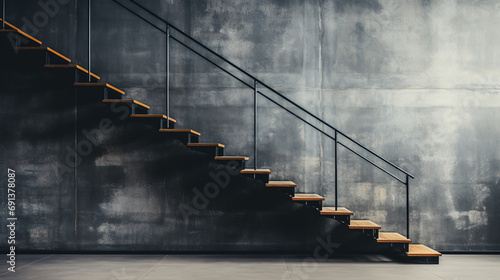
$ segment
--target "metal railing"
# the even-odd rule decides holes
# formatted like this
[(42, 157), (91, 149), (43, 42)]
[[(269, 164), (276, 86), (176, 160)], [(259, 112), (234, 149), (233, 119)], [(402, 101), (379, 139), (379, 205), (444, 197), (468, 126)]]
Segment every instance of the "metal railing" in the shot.
[[(173, 40), (246, 86), (253, 90), (254, 96), (253, 100), (254, 104), (254, 142), (253, 149), (254, 169), (258, 168), (257, 156), (258, 146), (257, 135), (258, 131), (257, 112), (257, 105), (258, 95), (262, 96), (282, 109), (286, 111), (313, 128), (328, 138), (334, 141), (335, 189), (335, 209), (338, 209), (338, 146), (341, 146), (387, 174), (388, 175), (406, 186), (406, 224), (407, 238), (410, 238), (409, 207), (409, 178), (415, 179), (413, 175), (366, 147), (296, 103), (262, 81), (219, 54), (184, 32), (183, 31), (134, 0), (126, 0), (161, 22), (166, 25), (166, 31), (161, 28), (132, 9), (123, 4), (118, 0), (113, 0), (114, 2), (166, 35), (166, 62), (167, 66), (166, 81), (166, 116), (170, 118), (170, 39)], [(182, 36), (237, 70), (242, 74), (253, 81), (252, 84), (245, 81), (213, 60), (182, 41), (171, 34), (171, 30), (174, 30)], [(330, 129), (334, 131), (334, 135), (332, 135), (273, 99), (263, 92), (258, 89), (258, 86), (266, 89), (291, 104), (300, 111)], [(343, 142), (339, 141), (339, 137), (369, 153), (371, 155), (400, 172), (404, 174), (404, 180), (394, 174), (355, 150)], [(89, 0), (89, 72), (90, 68), (90, 6), (91, 0)]]
[(5, 29), (6, 12), (6, 0), (2, 0), (2, 29)]
[(92, 37), (92, 0), (88, 0), (88, 81), (91, 82), (92, 78), (91, 73), (92, 59), (92, 43), (91, 45)]

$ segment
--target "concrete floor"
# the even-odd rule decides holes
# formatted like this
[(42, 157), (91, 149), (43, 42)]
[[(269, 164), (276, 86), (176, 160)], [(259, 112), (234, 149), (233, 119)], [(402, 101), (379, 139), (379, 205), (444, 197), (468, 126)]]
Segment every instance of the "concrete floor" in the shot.
[(454, 279), (500, 279), (500, 255), (444, 255), (441, 259), (439, 265), (419, 265), (398, 263), (383, 256), (375, 255), (361, 255), (338, 257), (323, 262), (319, 262), (299, 256), (261, 255), (17, 255), (16, 273), (7, 272), (7, 265), (3, 262), (4, 269), (0, 274), (0, 279), (75, 280), (104, 280), (201, 279), (230, 279), (234, 280), (255, 279), (263, 280), (270, 279), (382, 279), (386, 280), (397, 279)]

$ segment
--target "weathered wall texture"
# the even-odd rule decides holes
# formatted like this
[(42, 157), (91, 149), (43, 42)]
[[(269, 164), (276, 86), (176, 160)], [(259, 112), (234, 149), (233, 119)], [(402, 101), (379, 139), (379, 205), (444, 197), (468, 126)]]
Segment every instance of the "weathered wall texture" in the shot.
[[(442, 250), (500, 250), (500, 144), (500, 94), (500, 47), (500, 5), (495, 1), (371, 0), (293, 1), (198, 0), (140, 1), (149, 8), (333, 125), (416, 176), (410, 183), (412, 239)], [(172, 113), (181, 126), (201, 130), (205, 142), (223, 142), (230, 154), (252, 155), (252, 91), (172, 42)], [(154, 106), (152, 112), (163, 112), (165, 91), (165, 36), (111, 1), (94, 1), (93, 69), (107, 81), (123, 88), (132, 96)], [(321, 193), (327, 197), (327, 204), (333, 204), (333, 143), (289, 114), (261, 98), (259, 102), (259, 167), (271, 167), (274, 179), (290, 179), (298, 184), (300, 191)], [(358, 218), (372, 219), (388, 230), (404, 231), (404, 187), (340, 147), (339, 190), (340, 204), (353, 210)], [(86, 1), (69, 1), (50, 17), (35, 35), (86, 67)], [(21, 26), (41, 8), (33, 1), (8, 1), (8, 11), (13, 23)]]

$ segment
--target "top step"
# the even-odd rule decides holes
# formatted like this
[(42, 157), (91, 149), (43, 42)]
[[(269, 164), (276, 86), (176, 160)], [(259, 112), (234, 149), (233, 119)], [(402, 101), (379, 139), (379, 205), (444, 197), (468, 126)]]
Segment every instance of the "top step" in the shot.
[[(22, 31), (22, 30), (18, 28), (6, 21), (5, 20), (5, 25), (10, 29), (0, 29), (0, 32), (11, 33), (13, 33), (23, 37), (28, 40), (29, 40), (30, 43), (37, 45), (42, 45), (42, 42), (39, 40)], [(4, 21), (2, 20), (4, 19), (0, 18), (0, 24)]]

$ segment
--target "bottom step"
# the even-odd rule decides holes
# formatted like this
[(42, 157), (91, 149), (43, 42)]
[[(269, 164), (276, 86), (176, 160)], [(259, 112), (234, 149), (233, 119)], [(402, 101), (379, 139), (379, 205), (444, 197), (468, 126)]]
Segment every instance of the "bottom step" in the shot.
[(406, 258), (408, 262), (419, 264), (439, 264), (439, 259), (442, 255), (442, 254), (424, 245), (420, 244), (410, 244), (409, 246), (409, 250), (406, 254), (407, 258)]
[(438, 257), (442, 256), (442, 254), (422, 244), (410, 244), (409, 247), (409, 252), (407, 252), (407, 256), (410, 257)]

